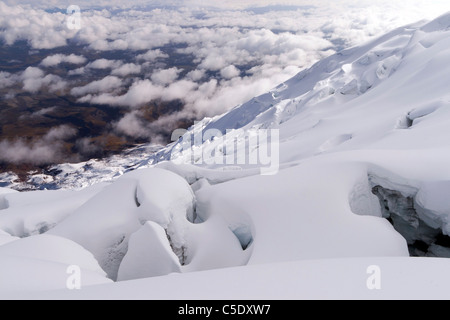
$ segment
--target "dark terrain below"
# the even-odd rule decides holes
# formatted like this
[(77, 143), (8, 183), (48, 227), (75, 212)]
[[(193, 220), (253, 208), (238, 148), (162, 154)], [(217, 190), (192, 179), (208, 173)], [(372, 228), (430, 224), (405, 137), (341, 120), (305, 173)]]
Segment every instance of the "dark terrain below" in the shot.
[[(23, 82), (19, 81), (12, 86), (4, 87), (0, 86), (0, 142), (12, 144), (20, 142), (28, 146), (32, 146), (42, 141), (52, 128), (63, 126), (77, 133), (58, 141), (60, 151), (52, 161), (36, 161), (32, 158), (18, 161), (12, 160), (6, 160), (0, 156), (0, 172), (13, 172), (25, 178), (30, 171), (43, 171), (53, 164), (84, 161), (95, 158), (103, 158), (123, 151), (139, 144), (151, 142), (151, 138), (136, 138), (116, 131), (113, 126), (128, 113), (131, 109), (100, 105), (95, 105), (78, 102), (76, 97), (70, 95), (70, 87), (54, 92), (44, 86), (36, 94), (23, 90)], [(102, 58), (128, 62), (133, 60), (136, 54), (123, 51), (101, 53), (89, 50), (77, 45), (72, 45), (58, 49), (33, 51), (26, 42), (19, 42), (11, 46), (0, 45), (0, 71), (18, 75), (29, 67), (38, 67), (44, 70), (46, 74), (53, 74), (59, 76), (66, 81), (73, 81), (78, 87), (100, 79), (110, 74), (110, 70), (90, 70), (88, 74), (80, 76), (67, 76), (68, 70), (74, 69), (81, 66), (68, 65), (63, 63), (55, 67), (43, 68), (39, 63), (47, 56), (59, 53), (64, 54), (74, 54), (83, 55), (89, 62)], [(162, 116), (181, 110), (183, 106), (180, 101), (163, 102), (159, 101), (153, 101), (140, 107), (143, 122), (150, 123)], [(152, 133), (163, 138), (165, 142), (169, 142), (171, 130), (188, 127), (193, 123), (193, 119), (186, 119), (174, 124), (172, 128), (163, 128), (158, 132)], [(187, 71), (192, 68), (187, 65), (188, 61), (175, 56), (176, 60), (170, 64), (181, 66)]]

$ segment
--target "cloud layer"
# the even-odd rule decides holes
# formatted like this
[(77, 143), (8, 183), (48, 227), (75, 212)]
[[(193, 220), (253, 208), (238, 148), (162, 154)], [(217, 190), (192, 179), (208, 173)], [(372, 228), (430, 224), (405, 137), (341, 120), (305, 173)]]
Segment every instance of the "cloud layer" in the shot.
[(74, 64), (77, 65), (86, 63), (87, 59), (85, 57), (73, 54), (67, 55), (60, 54), (56, 54), (46, 57), (41, 63), (41, 65), (45, 67), (53, 67), (57, 66), (62, 63)]
[(63, 145), (64, 141), (73, 137), (77, 134), (77, 130), (66, 125), (62, 125), (50, 129), (46, 135), (37, 141), (29, 142), (19, 139), (12, 141), (6, 140), (0, 141), (0, 162), (7, 162), (17, 164), (27, 163), (37, 165), (49, 164), (66, 159), (63, 149)]
[[(70, 46), (83, 47), (83, 54), (52, 53), (40, 62), (17, 73), (0, 72), (0, 90), (20, 82), (22, 90), (33, 93), (43, 90), (69, 95), (83, 103), (100, 104), (126, 108), (128, 112), (122, 119), (112, 125), (114, 131), (124, 135), (140, 138), (155, 137), (160, 127), (170, 131), (177, 121), (218, 115), (251, 98), (267, 91), (319, 60), (345, 47), (356, 45), (397, 27), (423, 19), (429, 19), (450, 10), (450, 3), (446, 0), (423, 1), (419, 0), (378, 1), (354, 0), (327, 1), (323, 0), (277, 1), (254, 0), (208, 1), (191, 0), (185, 1), (126, 1), (120, 0), (95, 2), (96, 7), (105, 5), (105, 9), (90, 9), (92, 2), (81, 0), (76, 2), (82, 7), (81, 30), (67, 29), (67, 16), (64, 10), (43, 10), (50, 7), (67, 8), (69, 1), (7, 1), (0, 1), (0, 40), (8, 46), (20, 40), (26, 40), (33, 50), (52, 49), (57, 50)], [(152, 101), (180, 101), (184, 107), (165, 116), (152, 123), (145, 121), (145, 107)], [(53, 69), (64, 63), (68, 65), (67, 75), (56, 73)], [(23, 141), (16, 144), (8, 142), (11, 148), (23, 149)], [(80, 148), (89, 149), (88, 140), (79, 143)], [(88, 60), (90, 52), (95, 58)]]

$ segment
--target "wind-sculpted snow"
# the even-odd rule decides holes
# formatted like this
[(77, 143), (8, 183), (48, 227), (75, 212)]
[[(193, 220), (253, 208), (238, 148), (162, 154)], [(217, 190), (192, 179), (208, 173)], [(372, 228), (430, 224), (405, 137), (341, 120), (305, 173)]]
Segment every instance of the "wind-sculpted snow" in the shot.
[(93, 253), (100, 265), (111, 279), (126, 280), (147, 276), (165, 275), (176, 271), (181, 272), (240, 265), (244, 264), (249, 251), (245, 252), (237, 237), (225, 219), (214, 215), (197, 217), (196, 202), (195, 196), (189, 184), (181, 177), (166, 170), (152, 168), (136, 171), (126, 174), (113, 184), (104, 188), (101, 192), (74, 211), (71, 215), (51, 229), (48, 233), (70, 239)]
[(50, 233), (71, 239), (91, 251), (97, 259), (110, 278), (115, 279), (121, 262), (127, 252), (130, 236), (137, 231), (148, 221), (156, 222), (164, 229), (171, 238), (174, 249), (179, 253), (181, 259), (185, 240), (184, 231), (188, 215), (192, 215), (194, 208), (194, 196), (188, 184), (180, 177), (170, 172), (157, 169), (148, 169), (126, 175), (105, 189), (95, 197), (81, 206), (66, 219), (56, 226)]
[(14, 237), (7, 233), (1, 230), (0, 231), (0, 246), (7, 243), (20, 239), (18, 237)]
[(10, 203), (6, 200), (5, 195), (8, 194), (15, 193), (16, 191), (10, 189), (4, 188), (0, 188), (0, 210), (3, 210), (8, 208), (9, 204)]
[(49, 235), (39, 235), (11, 242), (0, 246), (0, 258), (2, 263), (0, 265), (0, 293), (15, 291), (28, 290), (35, 291), (61, 289), (66, 288), (68, 267), (76, 265), (84, 275), (81, 279), (81, 286), (86, 286), (111, 282), (90, 253), (77, 244), (67, 239)]
[(129, 242), (128, 250), (121, 264), (118, 273), (118, 279), (119, 281), (160, 276), (166, 275), (170, 273), (181, 272), (181, 266), (177, 256), (173, 252), (164, 229), (158, 224), (149, 221), (141, 227), (141, 229), (132, 235)]
[[(0, 193), (0, 243), (6, 246), (44, 234), (65, 238), (89, 251), (111, 280), (126, 280), (160, 276), (154, 279), (108, 285), (86, 295), (105, 294), (110, 287), (128, 294), (133, 288), (140, 292), (137, 296), (166, 297), (182, 278), (185, 283), (196, 283), (224, 277), (227, 283), (219, 281), (212, 297), (242, 296), (248, 291), (248, 298), (257, 297), (259, 285), (254, 278), (230, 285), (230, 279), (246, 277), (246, 269), (264, 274), (285, 273), (281, 278), (290, 298), (302, 297), (313, 291), (320, 297), (326, 297), (327, 290), (307, 287), (293, 287), (292, 280), (300, 270), (311, 263), (327, 274), (322, 263), (332, 266), (338, 264), (343, 271), (355, 261), (367, 263), (360, 271), (364, 276), (371, 260), (383, 262), (397, 274), (403, 270), (417, 278), (413, 289), (389, 273), (385, 280), (387, 296), (419, 297), (431, 290), (426, 270), (433, 270), (433, 276), (447, 280), (447, 261), (412, 259), (408, 255), (449, 257), (450, 248), (450, 204), (448, 200), (450, 189), (450, 94), (448, 86), (450, 82), (450, 15), (446, 14), (433, 22), (423, 22), (397, 29), (365, 45), (348, 49), (325, 59), (269, 92), (246, 103), (221, 116), (203, 120), (186, 131), (176, 131), (175, 142), (151, 155), (133, 157), (127, 170), (125, 157), (114, 170), (104, 169), (102, 176), (98, 165), (73, 171), (76, 165), (60, 166), (61, 174), (76, 172), (75, 178), (62, 179), (61, 187), (86, 186), (96, 181), (112, 182), (82, 191), (47, 191), (40, 193)], [(277, 129), (276, 154), (279, 169), (271, 175), (264, 175), (259, 166), (239, 158), (245, 147), (250, 157), (268, 146), (251, 144), (252, 135)], [(366, 292), (366, 280), (355, 275), (349, 288)], [(262, 296), (271, 298), (279, 287), (279, 282), (269, 280)], [(190, 272), (239, 266), (243, 268), (208, 272)], [(206, 295), (192, 285), (193, 298)], [(306, 281), (306, 285), (315, 286), (316, 282)], [(413, 272), (417, 266), (423, 273)], [(332, 281), (326, 285), (341, 285)]]
[(0, 228), (13, 236), (22, 238), (47, 232), (69, 216), (81, 205), (94, 196), (105, 186), (101, 184), (98, 184), (79, 192), (71, 191), (62, 191), (62, 190), (51, 192), (39, 191), (27, 193), (10, 193), (3, 196), (3, 202), (8, 205), (2, 210), (0, 210)]

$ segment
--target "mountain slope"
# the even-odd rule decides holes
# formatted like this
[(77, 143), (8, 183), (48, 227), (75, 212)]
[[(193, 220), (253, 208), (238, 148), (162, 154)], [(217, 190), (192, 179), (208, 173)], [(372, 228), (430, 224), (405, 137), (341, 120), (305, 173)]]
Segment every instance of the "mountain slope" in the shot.
[[(421, 26), (410, 26), (398, 29), (368, 44), (343, 51), (322, 61), (266, 94), (256, 98), (236, 108), (224, 115), (199, 124), (205, 126), (204, 130), (214, 128), (224, 132), (228, 129), (276, 128), (281, 130), (282, 149), (281, 162), (308, 157), (326, 151), (351, 150), (365, 148), (386, 148), (391, 149), (421, 147), (443, 147), (450, 133), (446, 128), (450, 98), (448, 91), (449, 22), (447, 14), (434, 21)], [(181, 156), (173, 151), (170, 158), (174, 159)], [(426, 126), (425, 122), (433, 121), (434, 126)], [(409, 131), (402, 130), (414, 125)]]

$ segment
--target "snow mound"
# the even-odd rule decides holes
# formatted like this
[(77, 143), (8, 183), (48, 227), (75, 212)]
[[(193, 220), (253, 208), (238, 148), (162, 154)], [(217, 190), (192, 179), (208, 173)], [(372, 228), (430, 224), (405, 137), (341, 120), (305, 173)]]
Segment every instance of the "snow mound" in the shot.
[(18, 237), (14, 237), (7, 233), (1, 230), (0, 231), (0, 246), (4, 245), (5, 244), (19, 239)]
[(81, 287), (98, 284), (102, 284), (110, 282), (92, 255), (80, 246), (70, 240), (50, 235), (41, 235), (19, 240), (0, 246), (0, 281), (2, 284), (0, 287), (0, 293), (8, 293), (18, 291), (51, 290), (60, 289), (67, 289), (68, 269), (71, 265), (80, 268), (81, 281)]
[(130, 236), (137, 231), (148, 221), (154, 221), (164, 228), (173, 240), (174, 249), (182, 251), (184, 243), (184, 225), (188, 223), (187, 217), (193, 215), (195, 199), (192, 191), (186, 181), (175, 174), (165, 170), (157, 169), (147, 169), (129, 173), (125, 175), (80, 207), (72, 214), (53, 229), (49, 233), (70, 239), (78, 243), (93, 253), (110, 278), (116, 279), (118, 270), (123, 258), (127, 252)]
[[(21, 238), (45, 233), (72, 214), (76, 209), (98, 193), (105, 185), (96, 185), (79, 192), (69, 191), (61, 191), (47, 192), (43, 191), (23, 193), (12, 193), (4, 195), (3, 203), (7, 203), (7, 207), (0, 211), (0, 229), (3, 230), (13, 236)], [(0, 195), (0, 205), (2, 199)]]
[(17, 191), (7, 188), (0, 188), (0, 210), (3, 210), (8, 208), (9, 207), (9, 203), (6, 198), (5, 195), (13, 193), (16, 193)]
[(67, 239), (62, 238), (50, 235), (39, 235), (16, 241), (0, 247), (0, 255), (4, 256), (4, 255), (49, 261), (55, 262), (67, 265), (78, 265), (81, 269), (90, 270), (105, 275), (105, 274), (91, 254), (77, 244)]
[(181, 272), (181, 266), (177, 256), (173, 252), (164, 230), (160, 225), (149, 221), (138, 231), (131, 236), (129, 243), (128, 250), (120, 266), (118, 274), (118, 281), (122, 281), (166, 275), (176, 272)]

